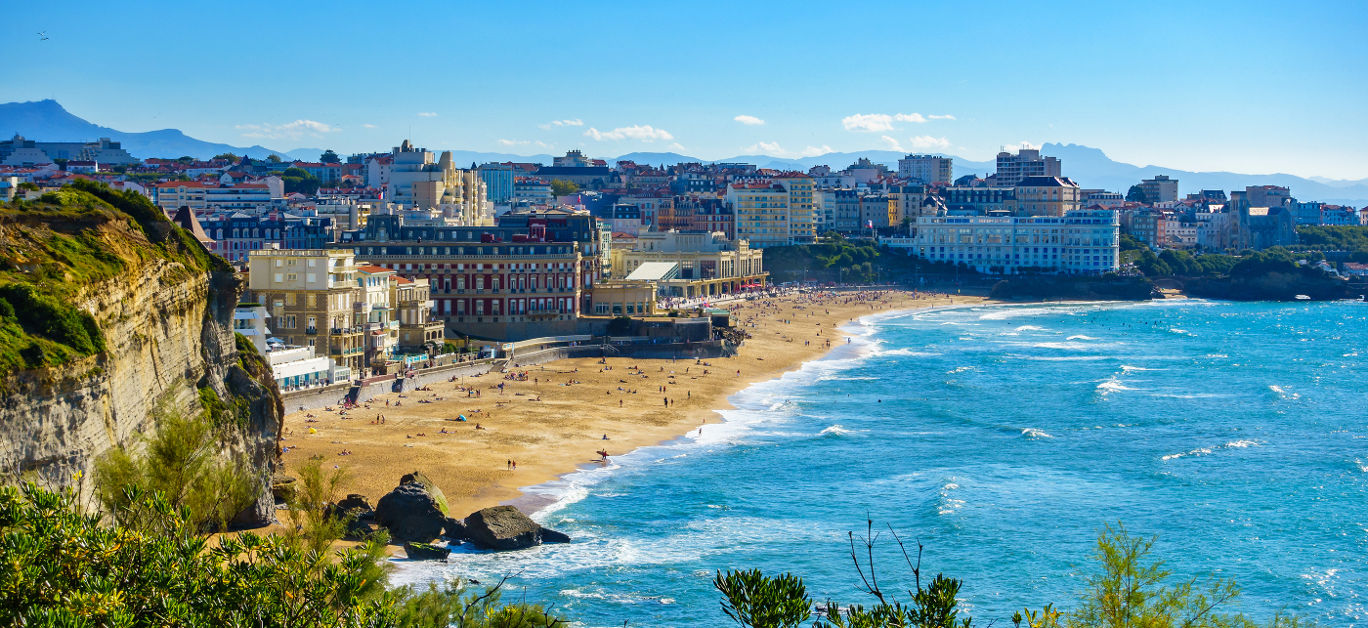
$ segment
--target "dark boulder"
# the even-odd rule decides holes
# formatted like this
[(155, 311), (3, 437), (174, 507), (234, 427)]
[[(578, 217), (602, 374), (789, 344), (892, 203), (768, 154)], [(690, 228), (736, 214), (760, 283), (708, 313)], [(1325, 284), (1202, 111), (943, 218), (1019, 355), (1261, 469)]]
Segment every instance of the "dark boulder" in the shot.
[(540, 530), (540, 538), (543, 543), (567, 543), (571, 542), (571, 538), (567, 534), (543, 527)]
[(398, 543), (420, 542), (427, 543), (441, 535), (447, 518), (444, 496), (420, 473), (404, 475), (399, 486), (379, 500), (374, 511), (374, 522), (388, 529), (392, 541)]
[(443, 537), (454, 541), (463, 541), (469, 538), (467, 530), (463, 521), (449, 517), (444, 521)]
[(542, 527), (513, 506), (497, 506), (476, 511), (465, 519), (466, 534), (471, 541), (480, 548), (496, 550), (517, 550), (535, 546), (541, 543)]
[(449, 547), (431, 545), (426, 543), (405, 543), (404, 547), (407, 557), (413, 560), (436, 560), (445, 561), (450, 553)]

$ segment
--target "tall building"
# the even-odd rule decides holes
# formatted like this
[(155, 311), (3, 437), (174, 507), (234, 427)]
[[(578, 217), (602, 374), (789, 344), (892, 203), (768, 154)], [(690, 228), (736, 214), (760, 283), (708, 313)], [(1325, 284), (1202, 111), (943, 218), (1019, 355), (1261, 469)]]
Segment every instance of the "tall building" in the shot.
[(491, 217), (486, 214), (487, 194), (485, 184), (475, 171), (457, 169), (453, 163), (451, 153), (446, 151), (439, 156), (425, 149), (414, 147), (407, 139), (400, 146), (392, 149), (386, 192), (389, 200), (422, 209), (440, 209), (447, 218), (454, 218), (466, 225), (488, 224)]
[(492, 203), (499, 205), (507, 204), (514, 196), (514, 183), (516, 175), (513, 165), (508, 163), (488, 163), (478, 167), (477, 172), (485, 184), (487, 199)]
[(728, 187), (727, 200), (732, 207), (736, 218), (736, 239), (746, 240), (756, 247), (810, 243), (815, 240), (816, 228), (814, 201), (815, 184), (812, 178), (802, 173), (787, 173), (768, 180), (752, 183), (736, 183)]
[(1145, 200), (1150, 203), (1159, 203), (1175, 201), (1178, 199), (1178, 179), (1172, 179), (1166, 175), (1158, 175), (1150, 179), (1143, 179), (1139, 185), (1145, 196)]
[(366, 350), (364, 319), (357, 318), (358, 305), (357, 270), (352, 250), (257, 250), (250, 254), (248, 287), (252, 297), (269, 311), (273, 335), (291, 345), (308, 347), (317, 355), (328, 355), (337, 364), (359, 373), (365, 364)]
[(1041, 177), (1062, 177), (1062, 168), (1060, 160), (1054, 157), (1041, 156), (1039, 149), (1027, 148), (1022, 148), (1014, 155), (1006, 151), (998, 153), (996, 160), (997, 167), (996, 172), (990, 179), (989, 185), (996, 186), (1014, 186), (1023, 178), (1036, 176)]
[(791, 245), (815, 242), (816, 232), (814, 200), (815, 183), (811, 176), (801, 173), (791, 172), (774, 178), (775, 183), (784, 188), (788, 193), (788, 219), (789, 237)]
[(898, 173), (901, 178), (924, 184), (939, 186), (948, 186), (952, 180), (952, 158), (932, 155), (918, 155), (910, 154), (898, 161)]

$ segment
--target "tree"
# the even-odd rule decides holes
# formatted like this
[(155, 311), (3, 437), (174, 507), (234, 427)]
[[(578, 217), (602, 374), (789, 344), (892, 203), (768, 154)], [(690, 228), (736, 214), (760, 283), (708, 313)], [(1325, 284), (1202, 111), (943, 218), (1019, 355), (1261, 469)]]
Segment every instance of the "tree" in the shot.
[(1140, 185), (1132, 185), (1127, 192), (1125, 199), (1126, 201), (1142, 203), (1150, 203), (1143, 189)]
[(214, 156), (213, 160), (220, 161), (226, 161), (234, 163), (238, 162), (241, 158), (237, 155), (230, 152), (226, 152)]
[(281, 163), (283, 160), (279, 155), (275, 154), (271, 154), (266, 158), (268, 162), (276, 164)]
[(180, 156), (176, 161), (182, 164), (191, 164), (196, 160), (190, 156)]
[(251, 503), (257, 488), (244, 461), (219, 456), (221, 448), (206, 415), (193, 418), (160, 410), (156, 413), (159, 430), (147, 443), (143, 454), (138, 456), (121, 447), (108, 452), (97, 461), (94, 468), (96, 496), (122, 525), (143, 530), (156, 515), (139, 509), (137, 500), (126, 489), (133, 487), (159, 493), (170, 507), (184, 511), (183, 518), (198, 530), (224, 530), (229, 520)]
[(329, 149), (320, 155), (320, 163), (335, 164), (341, 163), (341, 158), (331, 149)]
[(284, 186), (285, 193), (289, 194), (298, 192), (307, 195), (311, 195), (316, 193), (321, 184), (319, 179), (303, 169), (295, 167), (292, 167), (285, 170), (281, 176)]
[(58, 166), (61, 171), (66, 171), (69, 160), (65, 158), (53, 158), (53, 163)]
[(571, 181), (562, 179), (556, 179), (551, 182), (551, 189), (554, 196), (558, 197), (565, 196), (576, 193), (579, 189), (578, 185)]

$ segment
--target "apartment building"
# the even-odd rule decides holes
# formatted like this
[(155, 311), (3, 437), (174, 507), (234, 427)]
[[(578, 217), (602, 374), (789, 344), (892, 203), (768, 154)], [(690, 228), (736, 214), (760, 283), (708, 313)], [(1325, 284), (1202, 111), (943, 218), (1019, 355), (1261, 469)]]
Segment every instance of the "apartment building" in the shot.
[(931, 261), (967, 265), (981, 272), (1011, 274), (1026, 270), (1070, 274), (1095, 275), (1117, 270), (1119, 266), (1119, 222), (1116, 212), (1105, 210), (1081, 210), (1062, 216), (1007, 217), (989, 216), (957, 216), (921, 217), (916, 220), (916, 235), (910, 238), (890, 240), (890, 244)]
[(1162, 203), (1176, 201), (1178, 197), (1178, 180), (1165, 175), (1158, 175), (1150, 179), (1145, 179), (1140, 182), (1139, 186), (1143, 193), (1146, 202), (1152, 203)]
[(252, 251), (271, 249), (322, 249), (332, 238), (332, 218), (305, 217), (287, 213), (264, 215), (249, 215), (238, 211), (231, 214), (213, 214), (199, 221), (204, 232), (211, 240), (205, 244), (211, 251), (228, 260), (237, 263), (244, 262)]
[(269, 313), (273, 335), (290, 345), (310, 348), (317, 355), (327, 355), (337, 364), (359, 374), (366, 365), (366, 330), (358, 314), (359, 300), (355, 256), (351, 250), (302, 249), (253, 251), (248, 256), (248, 287), (251, 299), (263, 305)]
[(1004, 150), (996, 156), (996, 172), (989, 180), (990, 186), (1014, 186), (1023, 179), (1029, 177), (1062, 177), (1062, 166), (1060, 160), (1054, 157), (1042, 156), (1039, 149), (1029, 148), (1020, 148), (1016, 155)]
[(898, 161), (898, 176), (909, 181), (930, 185), (943, 186), (949, 185), (952, 180), (952, 158), (932, 155), (918, 155), (910, 154)]
[(751, 183), (736, 183), (728, 187), (727, 200), (735, 213), (736, 221), (736, 238), (746, 240), (756, 247), (810, 243), (816, 239), (816, 228), (814, 201), (815, 183), (813, 178), (801, 173), (786, 173), (768, 180)]
[(283, 193), (274, 193), (268, 182), (230, 184), (195, 181), (169, 181), (151, 184), (152, 202), (170, 214), (181, 207), (188, 207), (198, 215), (220, 212), (234, 212), (239, 211), (254, 212), (269, 206), (283, 197)]

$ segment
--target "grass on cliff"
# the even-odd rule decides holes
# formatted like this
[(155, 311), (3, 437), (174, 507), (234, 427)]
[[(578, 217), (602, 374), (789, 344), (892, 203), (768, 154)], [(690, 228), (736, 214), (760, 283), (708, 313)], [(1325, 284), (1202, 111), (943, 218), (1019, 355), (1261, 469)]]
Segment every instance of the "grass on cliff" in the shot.
[(116, 192), (101, 183), (80, 181), (30, 201), (20, 199), (0, 205), (0, 377), (15, 371), (63, 364), (104, 351), (107, 346), (94, 317), (76, 307), (76, 302), (99, 288), (100, 284), (135, 272), (155, 261), (171, 262), (165, 280), (174, 281), (208, 271), (231, 270), (224, 261), (205, 251), (189, 233), (172, 224), (147, 198), (132, 192)]

